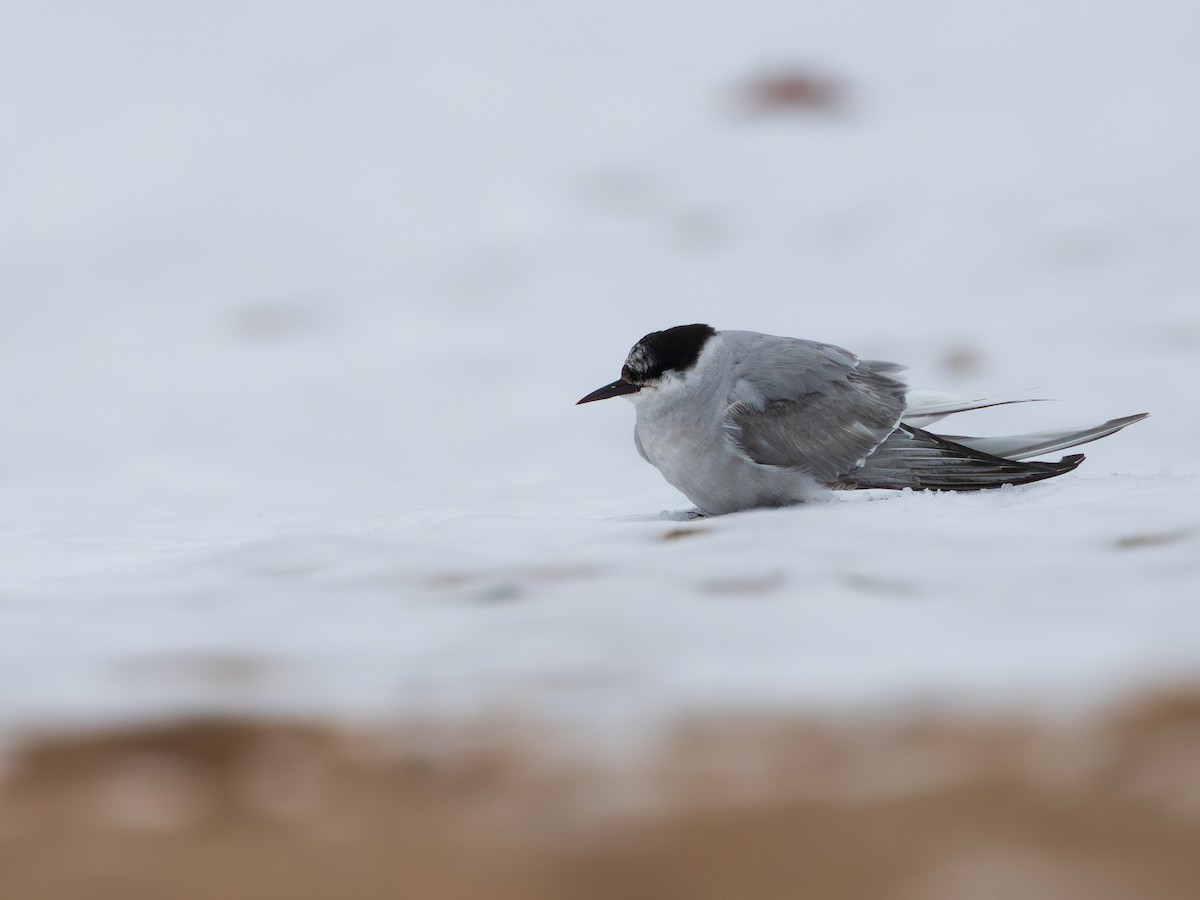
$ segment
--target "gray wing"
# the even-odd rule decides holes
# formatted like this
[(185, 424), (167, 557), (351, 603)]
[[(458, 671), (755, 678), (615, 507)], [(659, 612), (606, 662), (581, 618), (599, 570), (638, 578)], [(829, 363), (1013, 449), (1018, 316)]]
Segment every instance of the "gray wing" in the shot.
[(905, 407), (906, 385), (892, 376), (903, 367), (889, 363), (859, 360), (843, 348), (815, 342), (747, 333), (733, 333), (735, 382), (724, 426), (731, 439), (751, 459), (761, 464), (792, 468), (812, 475), (820, 482), (831, 485), (856, 468), (896, 429)]

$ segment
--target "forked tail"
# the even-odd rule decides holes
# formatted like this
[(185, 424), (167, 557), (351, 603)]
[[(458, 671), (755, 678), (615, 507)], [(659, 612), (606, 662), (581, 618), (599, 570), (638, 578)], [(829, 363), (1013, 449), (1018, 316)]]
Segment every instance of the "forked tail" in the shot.
[(941, 435), (942, 439), (962, 444), (971, 448), (1012, 460), (1020, 460), (1076, 446), (1103, 438), (1147, 417), (1148, 412), (1110, 420), (1099, 425), (1084, 429), (1051, 431), (1009, 436), (984, 438), (949, 435)]

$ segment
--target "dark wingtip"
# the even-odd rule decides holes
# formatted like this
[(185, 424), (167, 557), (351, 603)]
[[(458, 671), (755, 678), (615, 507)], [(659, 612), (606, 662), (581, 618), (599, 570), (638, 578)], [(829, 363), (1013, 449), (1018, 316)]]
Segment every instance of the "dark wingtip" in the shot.
[(1079, 454), (1072, 454), (1067, 456), (1060, 460), (1057, 464), (1053, 464), (1060, 473), (1068, 472), (1076, 468), (1085, 460), (1086, 456), (1081, 453)]

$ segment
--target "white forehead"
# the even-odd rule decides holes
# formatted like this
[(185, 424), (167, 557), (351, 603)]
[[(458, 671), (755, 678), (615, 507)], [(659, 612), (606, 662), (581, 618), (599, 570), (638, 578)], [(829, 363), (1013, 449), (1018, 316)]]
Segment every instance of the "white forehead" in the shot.
[(639, 342), (630, 352), (626, 358), (625, 365), (636, 371), (647, 371), (651, 366), (653, 361), (651, 352), (646, 346)]

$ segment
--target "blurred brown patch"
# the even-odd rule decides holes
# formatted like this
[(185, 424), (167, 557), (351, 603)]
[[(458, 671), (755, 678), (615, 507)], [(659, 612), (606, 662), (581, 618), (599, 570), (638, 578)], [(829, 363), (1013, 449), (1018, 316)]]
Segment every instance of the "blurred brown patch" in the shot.
[(831, 77), (803, 68), (794, 68), (765, 72), (749, 79), (736, 92), (738, 111), (744, 115), (757, 117), (768, 115), (839, 111), (845, 106), (847, 90), (845, 85)]
[(984, 358), (982, 352), (977, 348), (969, 346), (958, 346), (950, 349), (942, 356), (941, 363), (943, 369), (951, 378), (962, 379), (979, 374), (983, 367)]
[(682, 724), (653, 752), (621, 765), (564, 753), (547, 732), (502, 723), (358, 734), (314, 724), (261, 721), (200, 721), (40, 740), (13, 755), (0, 795), (0, 880), (6, 896), (28, 900), (343, 898), (437, 897), (441, 900), (613, 900), (730, 900), (859, 900), (1183, 900), (1194, 896), (1200, 873), (1200, 692), (1144, 699), (1107, 715), (1063, 722), (907, 717), (836, 719), (732, 715)]
[(1152, 532), (1128, 535), (1118, 539), (1115, 544), (1118, 549), (1134, 549), (1172, 544), (1184, 539), (1189, 535), (1187, 531), (1173, 531), (1171, 532)]
[(711, 533), (711, 529), (705, 528), (676, 528), (668, 531), (663, 534), (661, 540), (666, 541), (674, 541), (700, 535)]
[(595, 576), (595, 569), (580, 565), (563, 565), (558, 566), (542, 566), (519, 569), (505, 569), (497, 571), (457, 572), (446, 572), (427, 577), (422, 582), (426, 587), (458, 594), (461, 599), (471, 599), (482, 602), (504, 602), (523, 599), (531, 588), (587, 579)]

